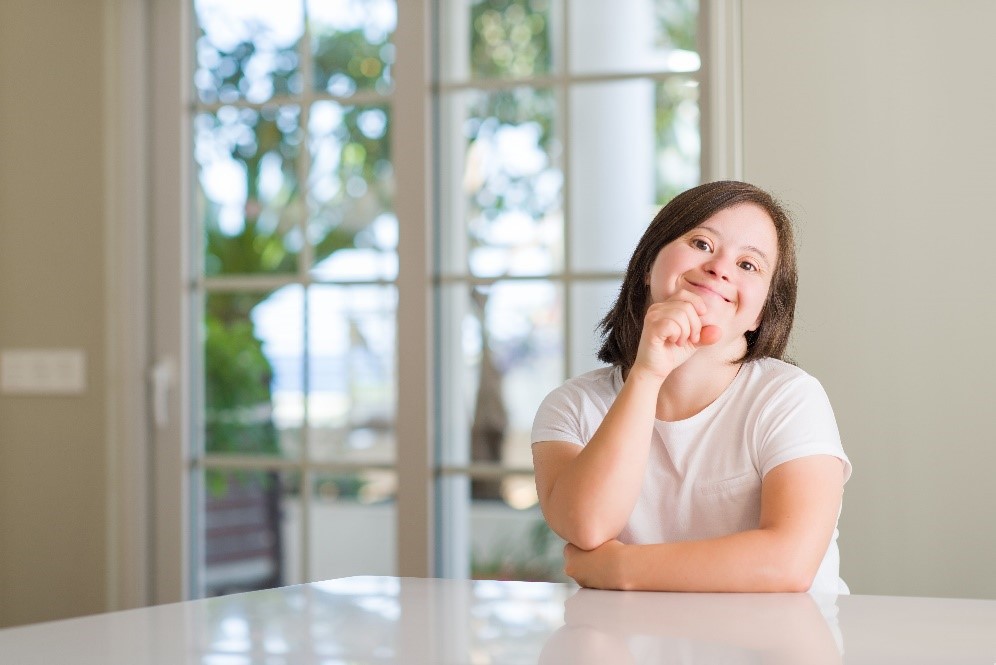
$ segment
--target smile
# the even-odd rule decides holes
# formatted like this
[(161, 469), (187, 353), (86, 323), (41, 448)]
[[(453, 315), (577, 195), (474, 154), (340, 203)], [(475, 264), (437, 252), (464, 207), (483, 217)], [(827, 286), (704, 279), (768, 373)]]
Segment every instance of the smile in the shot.
[(733, 302), (721, 294), (717, 291), (705, 285), (692, 282), (689, 281), (688, 284), (698, 291), (705, 294), (714, 296), (723, 300), (728, 303)]

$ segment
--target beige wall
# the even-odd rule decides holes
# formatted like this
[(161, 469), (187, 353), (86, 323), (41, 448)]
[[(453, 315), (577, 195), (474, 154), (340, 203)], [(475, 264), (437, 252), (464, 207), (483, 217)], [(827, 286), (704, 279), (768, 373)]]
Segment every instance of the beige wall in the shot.
[(996, 550), (996, 436), (992, 418), (996, 394), (994, 257), (996, 225), (992, 194), (996, 189), (996, 51), (992, 38), (996, 6), (991, 0), (744, 0), (744, 176), (777, 191), (797, 212), (801, 228), (801, 288), (794, 352), (799, 364), (822, 379), (834, 405), (845, 446), (854, 463), (854, 475), (846, 489), (841, 529), (842, 574), (856, 593), (996, 597), (993, 557)]
[(89, 390), (80, 397), (21, 397), (0, 395), (0, 627), (105, 610), (106, 569), (104, 365), (104, 152), (102, 58), (103, 4), (102, 0), (0, 0), (0, 348), (81, 348), (87, 353)]

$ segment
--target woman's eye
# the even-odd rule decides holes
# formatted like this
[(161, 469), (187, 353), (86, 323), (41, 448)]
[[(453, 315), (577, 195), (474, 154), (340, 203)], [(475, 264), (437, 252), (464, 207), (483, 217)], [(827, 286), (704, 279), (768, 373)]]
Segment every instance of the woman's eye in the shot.
[(700, 239), (692, 239), (692, 245), (696, 248), (703, 251), (710, 251), (711, 247), (707, 241)]
[(749, 261), (741, 261), (739, 265), (743, 270), (748, 271), (757, 271), (758, 267), (753, 263)]

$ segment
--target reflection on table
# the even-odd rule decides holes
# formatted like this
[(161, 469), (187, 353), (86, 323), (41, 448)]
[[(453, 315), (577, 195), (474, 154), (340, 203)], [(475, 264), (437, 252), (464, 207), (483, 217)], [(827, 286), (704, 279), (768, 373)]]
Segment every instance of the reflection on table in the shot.
[(990, 663), (996, 661), (996, 601), (862, 596), (818, 596), (806, 594), (684, 594), (595, 591), (562, 584), (371, 577), (356, 577), (16, 628), (0, 630), (0, 663), (91, 665), (297, 663), (612, 663)]

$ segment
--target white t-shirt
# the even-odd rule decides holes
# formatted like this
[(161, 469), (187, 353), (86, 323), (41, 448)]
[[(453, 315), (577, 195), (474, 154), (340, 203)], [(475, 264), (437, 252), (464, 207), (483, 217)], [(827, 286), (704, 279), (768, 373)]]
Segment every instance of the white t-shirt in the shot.
[[(688, 419), (672, 422), (657, 420), (641, 492), (629, 521), (617, 538), (624, 543), (645, 544), (707, 539), (758, 528), (760, 516), (761, 481), (772, 468), (790, 460), (813, 455), (832, 455), (844, 461), (844, 482), (851, 475), (851, 465), (842, 447), (832, 408), (820, 382), (796, 366), (767, 358), (745, 363), (729, 387), (709, 406)], [(546, 396), (537, 413), (532, 430), (532, 442), (563, 441), (583, 446), (590, 441), (623, 385), (620, 368), (606, 366), (570, 380)], [(810, 591), (822, 593), (849, 593), (840, 577), (836, 528)]]

